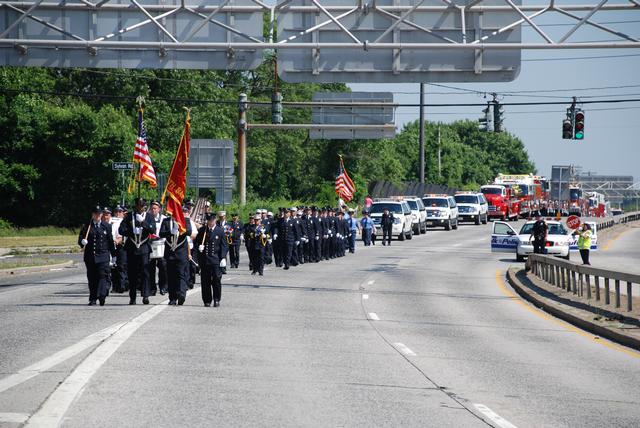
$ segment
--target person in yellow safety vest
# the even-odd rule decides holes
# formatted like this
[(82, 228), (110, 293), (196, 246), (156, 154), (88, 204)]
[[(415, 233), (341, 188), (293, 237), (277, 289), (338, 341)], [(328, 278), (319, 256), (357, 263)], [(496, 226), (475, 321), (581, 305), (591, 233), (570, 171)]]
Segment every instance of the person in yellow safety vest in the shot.
[(591, 246), (591, 241), (592, 233), (590, 225), (586, 223), (584, 223), (581, 228), (575, 231), (574, 234), (578, 235), (577, 245), (584, 265), (590, 265), (589, 258), (589, 254)]

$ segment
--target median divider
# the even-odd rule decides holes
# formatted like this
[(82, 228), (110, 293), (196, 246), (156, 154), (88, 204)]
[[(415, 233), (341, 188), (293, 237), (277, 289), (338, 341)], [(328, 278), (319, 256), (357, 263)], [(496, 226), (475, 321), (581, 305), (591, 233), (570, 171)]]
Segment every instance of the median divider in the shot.
[(527, 261), (526, 269), (512, 267), (507, 272), (507, 280), (521, 296), (536, 306), (557, 317), (599, 336), (635, 349), (640, 350), (640, 297), (637, 292), (640, 282), (640, 275), (613, 271), (591, 267), (545, 255), (531, 254)]

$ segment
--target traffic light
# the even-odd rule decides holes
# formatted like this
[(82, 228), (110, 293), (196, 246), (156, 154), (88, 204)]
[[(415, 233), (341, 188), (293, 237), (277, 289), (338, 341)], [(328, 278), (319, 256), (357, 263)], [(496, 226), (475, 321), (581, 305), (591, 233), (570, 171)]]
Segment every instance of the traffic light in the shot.
[(272, 95), (272, 124), (282, 124), (282, 94), (279, 92), (274, 92)]
[(478, 119), (479, 123), (479, 127), (481, 131), (486, 132), (492, 132), (493, 130), (493, 123), (491, 110), (491, 106), (488, 102), (486, 109), (483, 109), (484, 117)]
[(496, 101), (494, 101), (493, 111), (494, 121), (494, 132), (502, 132), (503, 118), (504, 114), (504, 110), (502, 106)]
[(585, 115), (582, 109), (578, 109), (575, 111), (574, 122), (574, 139), (579, 140), (584, 140), (584, 125)]
[(573, 111), (572, 107), (567, 109), (566, 117), (562, 125), (562, 139), (573, 139), (574, 134), (573, 133), (574, 126), (573, 119)]

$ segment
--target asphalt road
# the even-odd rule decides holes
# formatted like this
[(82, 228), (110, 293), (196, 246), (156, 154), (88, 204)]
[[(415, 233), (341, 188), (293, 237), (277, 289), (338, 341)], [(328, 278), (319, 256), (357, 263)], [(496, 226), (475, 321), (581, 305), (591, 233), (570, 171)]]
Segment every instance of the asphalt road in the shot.
[(0, 426), (17, 426), (26, 420), (34, 426), (53, 426), (60, 420), (67, 427), (281, 426), (588, 427), (636, 427), (640, 419), (640, 354), (580, 331), (522, 302), (504, 283), (504, 270), (515, 261), (508, 255), (492, 254), (489, 249), (490, 226), (462, 225), (458, 231), (430, 231), (425, 235), (387, 247), (358, 248), (355, 256), (284, 270), (268, 268), (263, 278), (249, 275), (244, 256), (241, 267), (225, 276), (221, 308), (203, 308), (198, 288), (194, 290), (183, 307), (168, 307), (162, 295), (152, 298), (152, 305), (129, 306), (126, 295), (109, 296), (106, 307), (88, 307), (85, 277), (81, 269), (59, 271), (33, 277), (1, 280), (0, 291)]

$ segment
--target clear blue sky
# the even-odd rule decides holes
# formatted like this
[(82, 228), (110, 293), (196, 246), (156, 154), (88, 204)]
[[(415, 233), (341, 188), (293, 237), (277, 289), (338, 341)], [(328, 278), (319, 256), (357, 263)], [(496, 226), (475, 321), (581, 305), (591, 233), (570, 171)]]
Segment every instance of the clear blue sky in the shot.
[[(579, 142), (561, 139), (562, 121), (572, 96), (585, 99), (603, 99), (640, 98), (640, 49), (620, 50), (590, 50), (524, 51), (520, 75), (515, 81), (508, 83), (451, 83), (452, 86), (486, 92), (534, 91), (535, 97), (523, 95), (500, 97), (505, 102), (540, 101), (567, 101), (565, 106), (522, 106), (505, 108), (505, 124), (507, 130), (522, 139), (531, 158), (535, 163), (540, 174), (550, 176), (551, 166), (569, 164), (582, 166), (583, 170), (603, 174), (618, 174), (633, 175), (636, 182), (640, 182), (640, 103), (586, 105), (585, 140)], [(599, 12), (592, 19), (596, 22), (617, 22), (608, 25), (633, 37), (640, 38), (640, 10), (628, 12)], [(353, 91), (388, 91), (394, 93), (394, 100), (399, 103), (419, 103), (419, 84), (350, 84)], [(480, 107), (426, 108), (426, 120), (449, 122), (462, 119), (476, 120), (482, 115)], [(486, 101), (481, 95), (469, 94), (426, 84), (426, 103), (468, 102), (481, 103)], [(573, 20), (555, 13), (535, 20), (552, 38), (567, 32)], [(580, 28), (568, 41), (592, 41), (619, 40), (616, 36), (591, 28)], [(399, 131), (404, 124), (418, 118), (417, 108), (399, 108), (395, 114)], [(523, 27), (523, 41), (542, 42), (540, 36), (530, 27)], [(556, 59), (565, 58), (625, 55), (627, 57), (562, 60)], [(576, 88), (596, 88), (635, 85), (627, 88), (565, 90)], [(598, 3), (593, 0), (581, 0), (580, 4)], [(452, 91), (456, 94), (440, 94)], [(617, 4), (622, 0), (612, 0)], [(619, 21), (634, 21), (625, 23)]]

